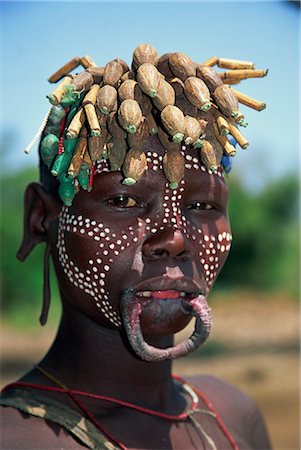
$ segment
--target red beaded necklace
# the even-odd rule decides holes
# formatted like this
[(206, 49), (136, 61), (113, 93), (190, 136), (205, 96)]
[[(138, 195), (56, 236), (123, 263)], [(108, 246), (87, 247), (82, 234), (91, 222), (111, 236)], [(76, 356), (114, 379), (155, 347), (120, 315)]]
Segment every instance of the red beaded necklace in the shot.
[[(216, 450), (215, 442), (206, 433), (193, 416), (194, 413), (200, 412), (209, 414), (215, 418), (221, 430), (229, 442), (233, 450), (239, 450), (238, 446), (219, 415), (210, 401), (200, 391), (189, 384), (179, 376), (173, 375), (174, 379), (181, 383), (186, 392), (191, 396), (192, 402), (190, 409), (186, 412), (180, 414), (174, 415), (159, 412), (115, 398), (91, 393), (74, 389), (70, 389), (59, 381), (44, 369), (39, 366), (35, 366), (41, 373), (57, 385), (57, 387), (39, 385), (34, 383), (24, 382), (18, 382), (12, 383), (6, 386), (3, 391), (17, 387), (22, 387), (44, 391), (62, 393), (67, 394), (86, 416), (110, 441), (118, 446), (122, 450), (128, 450), (127, 447), (110, 434), (108, 430), (102, 426), (94, 416), (82, 403), (78, 398), (78, 396), (106, 401), (127, 408), (152, 416), (158, 417), (168, 421), (173, 421), (177, 422), (189, 420), (207, 441), (212, 450)], [(209, 411), (198, 408), (199, 398), (205, 403)]]

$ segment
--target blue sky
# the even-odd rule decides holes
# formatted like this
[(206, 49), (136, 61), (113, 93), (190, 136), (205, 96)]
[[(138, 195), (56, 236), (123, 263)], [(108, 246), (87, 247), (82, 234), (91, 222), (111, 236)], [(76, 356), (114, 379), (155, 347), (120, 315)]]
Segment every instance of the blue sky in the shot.
[(269, 75), (265, 78), (244, 81), (235, 88), (267, 103), (268, 108), (260, 113), (243, 107), (242, 111), (246, 114), (249, 127), (243, 131), (251, 143), (247, 151), (238, 151), (234, 161), (234, 170), (243, 173), (244, 182), (251, 188), (260, 188), (266, 181), (297, 170), (298, 161), (299, 128), (298, 107), (300, 18), (298, 8), (281, 1), (222, 2), (158, 2), (126, 2), (75, 2), (10, 2), (0, 2), (1, 14), (1, 31), (2, 93), (2, 136), (10, 135), (10, 140), (2, 139), (6, 144), (1, 157), (5, 168), (8, 164), (18, 168), (26, 164), (37, 165), (36, 148), (27, 158), (22, 151), (32, 138), (49, 106), (45, 96), (54, 89), (46, 80), (56, 70), (74, 56), (90, 55), (100, 66), (117, 56), (130, 63), (133, 50), (139, 43), (149, 43), (156, 47), (160, 54), (171, 51), (180, 51), (186, 53), (195, 61), (201, 62), (214, 55), (231, 58), (252, 60), (258, 68), (269, 68)]

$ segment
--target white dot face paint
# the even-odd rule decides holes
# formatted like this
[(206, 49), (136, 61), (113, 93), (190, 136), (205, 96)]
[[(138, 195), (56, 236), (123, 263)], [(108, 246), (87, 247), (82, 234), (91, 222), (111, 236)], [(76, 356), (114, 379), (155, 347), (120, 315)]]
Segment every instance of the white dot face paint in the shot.
[[(105, 217), (100, 221), (96, 210), (89, 218), (83, 209), (76, 215), (71, 208), (63, 207), (59, 219), (58, 242), (57, 246), (58, 250), (59, 261), (65, 275), (73, 286), (91, 297), (98, 309), (111, 324), (117, 327), (122, 326), (118, 306), (110, 302), (112, 282), (118, 284), (118, 279), (114, 279), (116, 266), (125, 253), (130, 251), (132, 259), (128, 261), (128, 271), (130, 271), (137, 251), (142, 252), (143, 242), (151, 237), (155, 238), (157, 234), (172, 230), (180, 230), (187, 241), (191, 242), (195, 253), (195, 261), (199, 266), (207, 285), (207, 291), (210, 290), (225, 259), (230, 248), (232, 238), (225, 214), (212, 213), (215, 219), (210, 218), (211, 212), (204, 210), (199, 211), (189, 206), (196, 204), (199, 196), (191, 197), (189, 184), (191, 175), (197, 173), (200, 178), (202, 172), (206, 173), (207, 186), (206, 190), (214, 191), (212, 181), (218, 186), (222, 183), (223, 174), (220, 168), (216, 174), (208, 173), (200, 164), (197, 158), (182, 151), (185, 158), (185, 179), (179, 183), (178, 189), (171, 190), (162, 173), (162, 156), (151, 152), (147, 152), (148, 170), (154, 172), (164, 178), (159, 192), (160, 204), (160, 214), (156, 205), (156, 214), (153, 209), (140, 211), (126, 224), (120, 223), (117, 216), (113, 223), (108, 224)], [(96, 172), (103, 173), (110, 171), (106, 161), (100, 161), (96, 167)], [(76, 246), (78, 242), (85, 246), (85, 258), (81, 260), (77, 257)], [(200, 192), (200, 203), (207, 203), (207, 196)], [(142, 264), (147, 264), (142, 255)], [(129, 189), (126, 195), (131, 196)], [(149, 195), (148, 191), (145, 196)]]

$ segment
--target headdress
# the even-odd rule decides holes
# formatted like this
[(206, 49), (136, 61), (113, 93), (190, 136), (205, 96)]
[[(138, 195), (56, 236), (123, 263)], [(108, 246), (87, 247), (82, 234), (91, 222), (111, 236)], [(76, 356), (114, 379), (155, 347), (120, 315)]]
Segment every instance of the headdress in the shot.
[[(160, 58), (155, 48), (142, 43), (134, 50), (131, 68), (122, 60), (117, 58), (100, 67), (88, 56), (73, 58), (49, 78), (50, 83), (60, 82), (51, 94), (47, 96), (52, 106), (42, 126), (43, 132), (40, 147), (40, 155), (43, 162), (59, 181), (59, 194), (63, 202), (69, 206), (80, 187), (86, 190), (92, 190), (93, 178), (99, 161), (106, 159), (110, 170), (120, 170), (124, 176), (123, 184), (133, 185), (147, 169), (147, 159), (143, 151), (143, 146), (149, 136), (157, 134), (166, 152), (163, 158), (163, 170), (171, 188), (176, 189), (184, 174), (185, 161), (183, 155), (186, 144), (198, 149), (200, 163), (211, 173), (222, 166), (227, 173), (231, 166), (231, 159), (236, 153), (235, 143), (245, 150), (249, 144), (238, 128), (247, 126), (244, 115), (239, 111), (239, 103), (260, 111), (265, 108), (265, 104), (235, 90), (232, 86), (244, 79), (266, 76), (268, 70), (256, 70), (252, 62), (213, 57), (202, 63), (196, 63), (185, 54), (179, 52), (163, 54)], [(76, 75), (70, 73), (80, 65), (86, 70)], [(216, 66), (227, 70), (219, 73), (212, 68)]]

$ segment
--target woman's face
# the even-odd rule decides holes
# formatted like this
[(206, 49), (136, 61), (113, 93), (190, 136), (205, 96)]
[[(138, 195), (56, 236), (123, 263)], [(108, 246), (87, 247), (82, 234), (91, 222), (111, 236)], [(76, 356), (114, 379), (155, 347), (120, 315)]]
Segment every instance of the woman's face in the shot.
[(227, 189), (222, 173), (210, 174), (201, 166), (197, 157), (197, 151), (189, 147), (183, 153), (185, 160), (185, 176), (177, 190), (171, 190), (162, 170), (162, 156), (165, 152), (157, 138), (153, 138), (144, 148), (148, 161), (148, 169), (137, 183), (131, 187), (123, 186), (121, 172), (108, 172), (105, 163), (101, 163), (97, 169), (101, 172), (95, 176), (92, 192), (81, 191), (76, 195), (72, 207), (63, 207), (59, 221), (56, 260), (56, 269), (64, 300), (71, 303), (102, 326), (120, 328), (123, 322), (120, 304), (123, 294), (131, 292), (136, 299), (136, 307), (144, 336), (155, 336), (170, 335), (184, 328), (191, 319), (191, 314), (183, 309), (183, 301), (198, 296), (207, 296), (228, 254), (231, 243), (230, 229), (227, 214)]

